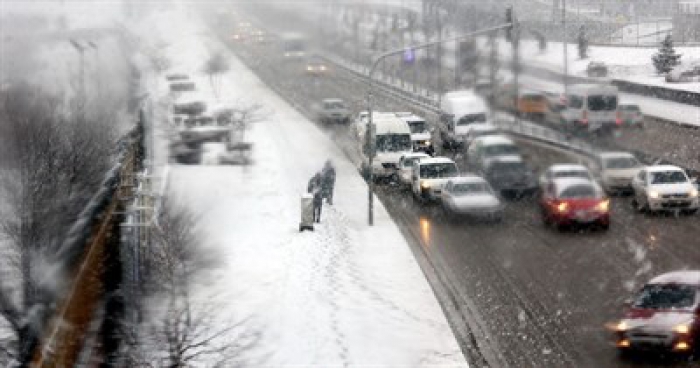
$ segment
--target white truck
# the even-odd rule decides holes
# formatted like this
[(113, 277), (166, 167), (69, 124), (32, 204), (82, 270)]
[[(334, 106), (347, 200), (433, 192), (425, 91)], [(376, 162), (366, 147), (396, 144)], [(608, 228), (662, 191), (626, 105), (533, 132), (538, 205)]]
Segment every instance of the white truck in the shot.
[(467, 135), (473, 127), (482, 124), (487, 124), (491, 119), (491, 114), (487, 104), (483, 97), (479, 96), (473, 90), (461, 90), (446, 93), (443, 97), (440, 105), (441, 111), (439, 121), (436, 126), (443, 148), (448, 149), (462, 149)]
[(566, 106), (561, 112), (561, 122), (565, 130), (586, 131), (611, 130), (622, 124), (622, 121), (618, 105), (618, 88), (612, 85), (600, 84), (579, 84), (570, 86), (565, 97)]
[[(369, 127), (369, 118), (360, 119), (355, 123), (359, 151), (362, 160), (361, 167), (363, 174), (369, 174), (370, 170), (375, 179), (387, 179), (396, 175), (400, 157), (404, 154), (412, 152), (411, 132), (408, 124), (393, 113), (374, 112), (372, 116), (373, 118), (373, 128), (370, 134), (371, 140), (371, 145), (367, 138), (367, 134)], [(372, 165), (369, 164), (370, 154), (374, 154)]]

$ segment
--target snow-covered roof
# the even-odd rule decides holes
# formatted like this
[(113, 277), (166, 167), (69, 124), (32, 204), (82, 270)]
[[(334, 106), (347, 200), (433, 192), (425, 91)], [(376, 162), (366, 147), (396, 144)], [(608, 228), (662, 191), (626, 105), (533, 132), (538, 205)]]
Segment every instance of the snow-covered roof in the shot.
[[(474, 142), (475, 143), (478, 141), (485, 145), (489, 145), (506, 144), (515, 145), (515, 143), (509, 138), (505, 136), (501, 135), (492, 135), (488, 136), (484, 136), (476, 138)], [(475, 127), (480, 124), (474, 124), (473, 128)]]
[(569, 171), (583, 171), (587, 172), (589, 171), (585, 166), (578, 164), (555, 164), (550, 166), (548, 170), (552, 172)]
[(523, 158), (521, 156), (517, 155), (504, 155), (502, 156), (497, 156), (493, 158), (490, 162), (491, 164), (496, 163), (519, 163), (524, 162)]
[(653, 165), (647, 167), (647, 171), (650, 172), (656, 172), (675, 171), (685, 171), (679, 167), (672, 165)]
[(636, 158), (634, 155), (628, 152), (618, 151), (611, 151), (607, 152), (603, 152), (598, 155), (599, 157), (604, 159), (611, 158)]
[(479, 176), (472, 174), (466, 174), (468, 175), (464, 175), (456, 177), (450, 179), (454, 184), (467, 183), (482, 183), (486, 182), (486, 180)]
[(323, 99), (322, 102), (327, 103), (334, 103), (338, 102), (340, 103), (344, 103), (344, 100), (343, 100), (339, 98), (325, 98), (327, 99)]
[(419, 161), (419, 165), (442, 164), (445, 163), (450, 163), (454, 164), (453, 160), (447, 157), (435, 157), (433, 158), (428, 158), (422, 159)]
[(647, 283), (652, 284), (668, 284), (672, 283), (679, 284), (687, 284), (696, 285), (700, 286), (700, 271), (694, 270), (685, 270), (681, 271), (675, 271), (663, 274), (655, 277)]
[(403, 158), (427, 158), (431, 157), (427, 154), (422, 152), (413, 152), (409, 153), (406, 153), (401, 156)]
[(471, 128), (469, 128), (473, 131), (485, 132), (486, 131), (498, 131), (498, 127), (490, 123), (482, 123), (478, 124), (473, 124)]

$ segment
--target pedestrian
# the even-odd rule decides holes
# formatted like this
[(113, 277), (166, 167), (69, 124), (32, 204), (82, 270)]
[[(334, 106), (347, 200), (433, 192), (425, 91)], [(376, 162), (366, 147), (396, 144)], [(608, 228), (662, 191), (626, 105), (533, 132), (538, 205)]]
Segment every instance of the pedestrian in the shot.
[(327, 160), (321, 172), (321, 185), (323, 197), (326, 198), (328, 204), (331, 205), (333, 204), (333, 200), (334, 188), (336, 177), (336, 173), (335, 169), (330, 160)]
[(316, 173), (309, 181), (307, 187), (307, 193), (311, 193), (313, 194), (315, 189), (320, 187), (321, 183), (321, 175), (320, 173)]
[(312, 190), (313, 196), (313, 214), (314, 222), (320, 223), (322, 209), (323, 203), (323, 196), (321, 187), (317, 186)]
[(430, 143), (428, 143), (426, 148), (425, 149), (425, 153), (432, 157), (435, 155), (435, 150), (431, 141)]

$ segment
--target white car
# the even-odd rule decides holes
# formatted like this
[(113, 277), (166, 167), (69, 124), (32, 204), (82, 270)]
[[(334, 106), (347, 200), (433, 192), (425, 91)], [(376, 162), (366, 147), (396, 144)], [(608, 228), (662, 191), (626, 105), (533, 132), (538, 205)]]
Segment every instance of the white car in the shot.
[(426, 151), (432, 143), (431, 140), (431, 133), (428, 124), (425, 119), (409, 112), (397, 112), (395, 115), (407, 123), (411, 131), (411, 138), (414, 151)]
[(454, 161), (446, 157), (424, 158), (414, 164), (411, 179), (411, 185), (414, 198), (420, 201), (432, 201), (440, 199), (442, 189), (447, 182), (451, 179), (459, 176), (459, 169)]
[(595, 165), (603, 188), (609, 193), (632, 190), (632, 180), (639, 172), (644, 167), (633, 154), (625, 152), (605, 152), (600, 154), (596, 158)]
[(698, 190), (695, 185), (688, 177), (684, 170), (678, 167), (670, 165), (656, 165), (644, 168), (635, 176), (632, 182), (632, 186), (634, 194), (633, 203), (636, 209), (641, 212), (650, 211), (660, 211), (679, 210), (689, 213), (695, 213), (700, 206), (698, 199)]
[(501, 220), (504, 206), (487, 181), (478, 176), (471, 175), (467, 176), (457, 177), (449, 180), (444, 187), (441, 194), (441, 203), (448, 217), (453, 218), (457, 216), (468, 216), (478, 218), (482, 218), (497, 221)]
[(428, 154), (420, 152), (414, 152), (412, 153), (407, 153), (401, 156), (398, 163), (398, 181), (400, 185), (410, 188), (411, 184), (411, 179), (413, 168), (416, 162), (422, 159), (431, 158)]
[(581, 178), (589, 180), (597, 190), (602, 191), (602, 187), (598, 183), (587, 167), (579, 164), (553, 164), (540, 176), (539, 181), (540, 188), (543, 192), (556, 180), (562, 178)]

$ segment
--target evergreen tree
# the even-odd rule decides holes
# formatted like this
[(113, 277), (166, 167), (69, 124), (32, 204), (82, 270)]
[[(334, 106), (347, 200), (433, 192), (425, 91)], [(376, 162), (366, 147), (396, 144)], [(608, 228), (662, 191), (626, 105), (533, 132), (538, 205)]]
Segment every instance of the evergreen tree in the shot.
[(675, 66), (679, 65), (680, 63), (681, 54), (677, 54), (673, 46), (673, 41), (671, 35), (667, 35), (665, 39), (662, 41), (661, 46), (658, 53), (652, 56), (652, 60), (653, 64), (656, 69), (658, 74), (664, 74), (669, 72), (673, 70)]

